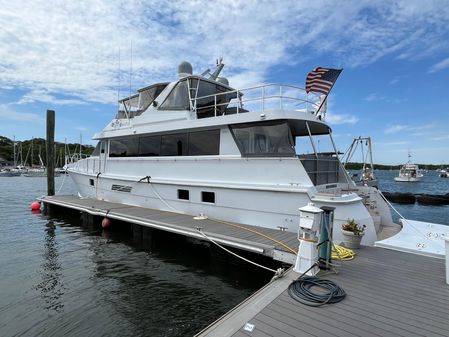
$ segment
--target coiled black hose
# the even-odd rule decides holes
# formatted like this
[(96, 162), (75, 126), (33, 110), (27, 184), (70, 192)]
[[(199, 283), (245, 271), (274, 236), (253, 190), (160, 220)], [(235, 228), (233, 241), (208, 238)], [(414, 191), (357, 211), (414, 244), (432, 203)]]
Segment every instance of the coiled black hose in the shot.
[(317, 307), (325, 304), (336, 303), (344, 299), (346, 295), (345, 291), (332, 281), (310, 276), (302, 276), (289, 285), (288, 291), (291, 297), (297, 301), (305, 305)]

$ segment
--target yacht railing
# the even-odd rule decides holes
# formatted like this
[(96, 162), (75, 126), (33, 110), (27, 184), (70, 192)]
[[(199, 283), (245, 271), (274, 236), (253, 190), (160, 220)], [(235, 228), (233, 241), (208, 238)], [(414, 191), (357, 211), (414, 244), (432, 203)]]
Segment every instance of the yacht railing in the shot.
[(291, 85), (279, 84), (266, 84), (239, 90), (228, 91), (199, 97), (193, 97), (191, 100), (191, 108), (196, 113), (198, 118), (222, 116), (222, 115), (237, 114), (252, 111), (263, 111), (275, 109), (285, 110), (283, 109), (304, 111), (315, 114), (320, 106), (320, 96), (315, 93), (306, 93), (305, 89)]

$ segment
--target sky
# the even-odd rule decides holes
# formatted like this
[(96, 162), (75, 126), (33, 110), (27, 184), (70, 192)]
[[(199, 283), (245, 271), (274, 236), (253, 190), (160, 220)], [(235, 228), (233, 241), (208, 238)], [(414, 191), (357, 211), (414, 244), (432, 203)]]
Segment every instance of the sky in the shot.
[(214, 67), (217, 58), (222, 57), (225, 65), (222, 75), (227, 77), (234, 88), (243, 88), (265, 83), (284, 83), (304, 87), (307, 73), (318, 66), (344, 69), (330, 95), (326, 120), (331, 126), (338, 149), (344, 153), (354, 137), (372, 137), (374, 162), (385, 164), (399, 164), (407, 161), (408, 150), (414, 162), (439, 164), (449, 162), (449, 0), (358, 1), (297, 1), (255, 1), (251, 0), (215, 1), (139, 1), (129, 0), (67, 1), (45, 0), (16, 1), (0, 0), (0, 135), (21, 140), (45, 136), (45, 115), (48, 108), (56, 111), (56, 140), (72, 142), (96, 143), (90, 138), (108, 124), (115, 115), (118, 97), (125, 97), (142, 87), (158, 82), (176, 80), (178, 63), (189, 60), (197, 74)]

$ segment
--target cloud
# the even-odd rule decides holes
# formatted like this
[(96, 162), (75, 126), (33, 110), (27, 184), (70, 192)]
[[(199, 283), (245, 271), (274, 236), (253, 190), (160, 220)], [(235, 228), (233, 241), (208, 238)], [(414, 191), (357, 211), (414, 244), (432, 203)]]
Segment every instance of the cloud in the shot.
[(389, 85), (393, 85), (399, 82), (399, 79), (397, 78), (392, 79), (389, 83)]
[(433, 73), (437, 72), (441, 70), (449, 67), (449, 57), (435, 64), (429, 69), (428, 73)]
[(26, 104), (36, 102), (43, 102), (50, 103), (56, 105), (81, 105), (87, 103), (79, 99), (73, 99), (57, 98), (48, 91), (44, 89), (34, 89), (28, 93), (23, 96), (16, 104)]
[(408, 126), (406, 125), (394, 125), (389, 127), (384, 130), (385, 133), (388, 134), (399, 132), (408, 128)]
[(367, 101), (381, 101), (385, 100), (385, 97), (381, 96), (378, 95), (380, 94), (375, 93), (371, 93), (365, 97), (364, 100)]
[[(416, 131), (428, 130), (433, 128), (437, 125), (433, 123), (428, 124), (416, 126), (406, 125), (395, 125), (387, 127), (384, 131), (384, 133), (389, 134), (398, 132), (405, 131), (409, 132)], [(415, 135), (422, 135), (425, 134), (421, 132), (415, 133), (417, 132), (412, 133)]]
[(407, 141), (393, 141), (391, 142), (376, 142), (376, 147), (377, 145), (386, 146), (393, 146), (406, 145), (410, 143)]
[(36, 123), (43, 124), (44, 122), (44, 118), (37, 114), (36, 113), (22, 112), (15, 111), (12, 107), (4, 104), (0, 104), (0, 118), (3, 120), (8, 120), (24, 122), (32, 123)]
[(423, 2), (418, 0), (378, 1), (373, 6), (370, 1), (294, 1), (286, 2), (232, 1), (175, 1), (155, 0), (151, 2), (111, 0), (60, 2), (56, 7), (52, 1), (37, 0), (25, 2), (2, 1), (0, 15), (0, 87), (15, 87), (31, 91), (21, 100), (23, 104), (35, 101), (44, 101), (56, 104), (78, 104), (82, 101), (108, 103), (115, 102), (119, 86), (123, 95), (127, 95), (131, 83), (131, 90), (156, 82), (176, 79), (176, 67), (183, 59), (193, 63), (195, 73), (199, 73), (214, 64), (216, 57), (223, 56), (226, 66), (223, 74), (231, 79), (231, 85), (237, 86), (258, 83), (264, 80), (271, 67), (281, 64), (296, 64), (325, 55), (334, 60), (335, 66), (356, 67), (367, 65), (387, 56), (405, 59), (417, 59), (447, 49), (446, 25), (449, 18), (449, 8), (444, 1)]
[(359, 118), (353, 115), (343, 114), (326, 113), (326, 121), (330, 123), (331, 124), (356, 124), (359, 120)]
[(403, 103), (408, 101), (408, 98), (388, 98), (384, 96), (382, 96), (376, 93), (371, 93), (365, 97), (364, 100), (369, 102), (380, 101), (378, 102), (395, 103)]
[(444, 140), (448, 140), (449, 139), (449, 135), (443, 135), (445, 136), (440, 136), (431, 138), (431, 140), (438, 141)]

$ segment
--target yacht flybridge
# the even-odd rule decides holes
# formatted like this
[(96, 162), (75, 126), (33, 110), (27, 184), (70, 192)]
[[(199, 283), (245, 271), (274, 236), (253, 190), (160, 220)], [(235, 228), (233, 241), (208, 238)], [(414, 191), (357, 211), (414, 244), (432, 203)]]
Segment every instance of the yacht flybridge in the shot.
[(69, 165), (68, 172), (75, 182), (81, 196), (150, 208), (196, 215), (203, 213), (211, 218), (296, 232), (299, 221), (299, 208), (312, 202), (318, 207), (326, 206), (335, 208), (333, 237), (336, 242), (341, 241), (340, 225), (350, 219), (367, 226), (362, 243), (371, 246), (384, 226), (394, 226), (388, 207), (376, 189), (368, 186), (356, 186), (343, 169), (333, 142), (330, 127), (325, 121), (325, 97), (292, 85), (270, 84), (239, 90), (232, 88), (226, 79), (218, 77), (223, 65), (220, 61), (214, 74), (193, 75), (191, 64), (184, 62), (179, 67), (179, 79), (169, 83), (159, 83), (140, 89), (137, 94), (121, 100), (118, 114), (102, 131), (94, 136), (99, 142), (92, 156)]

